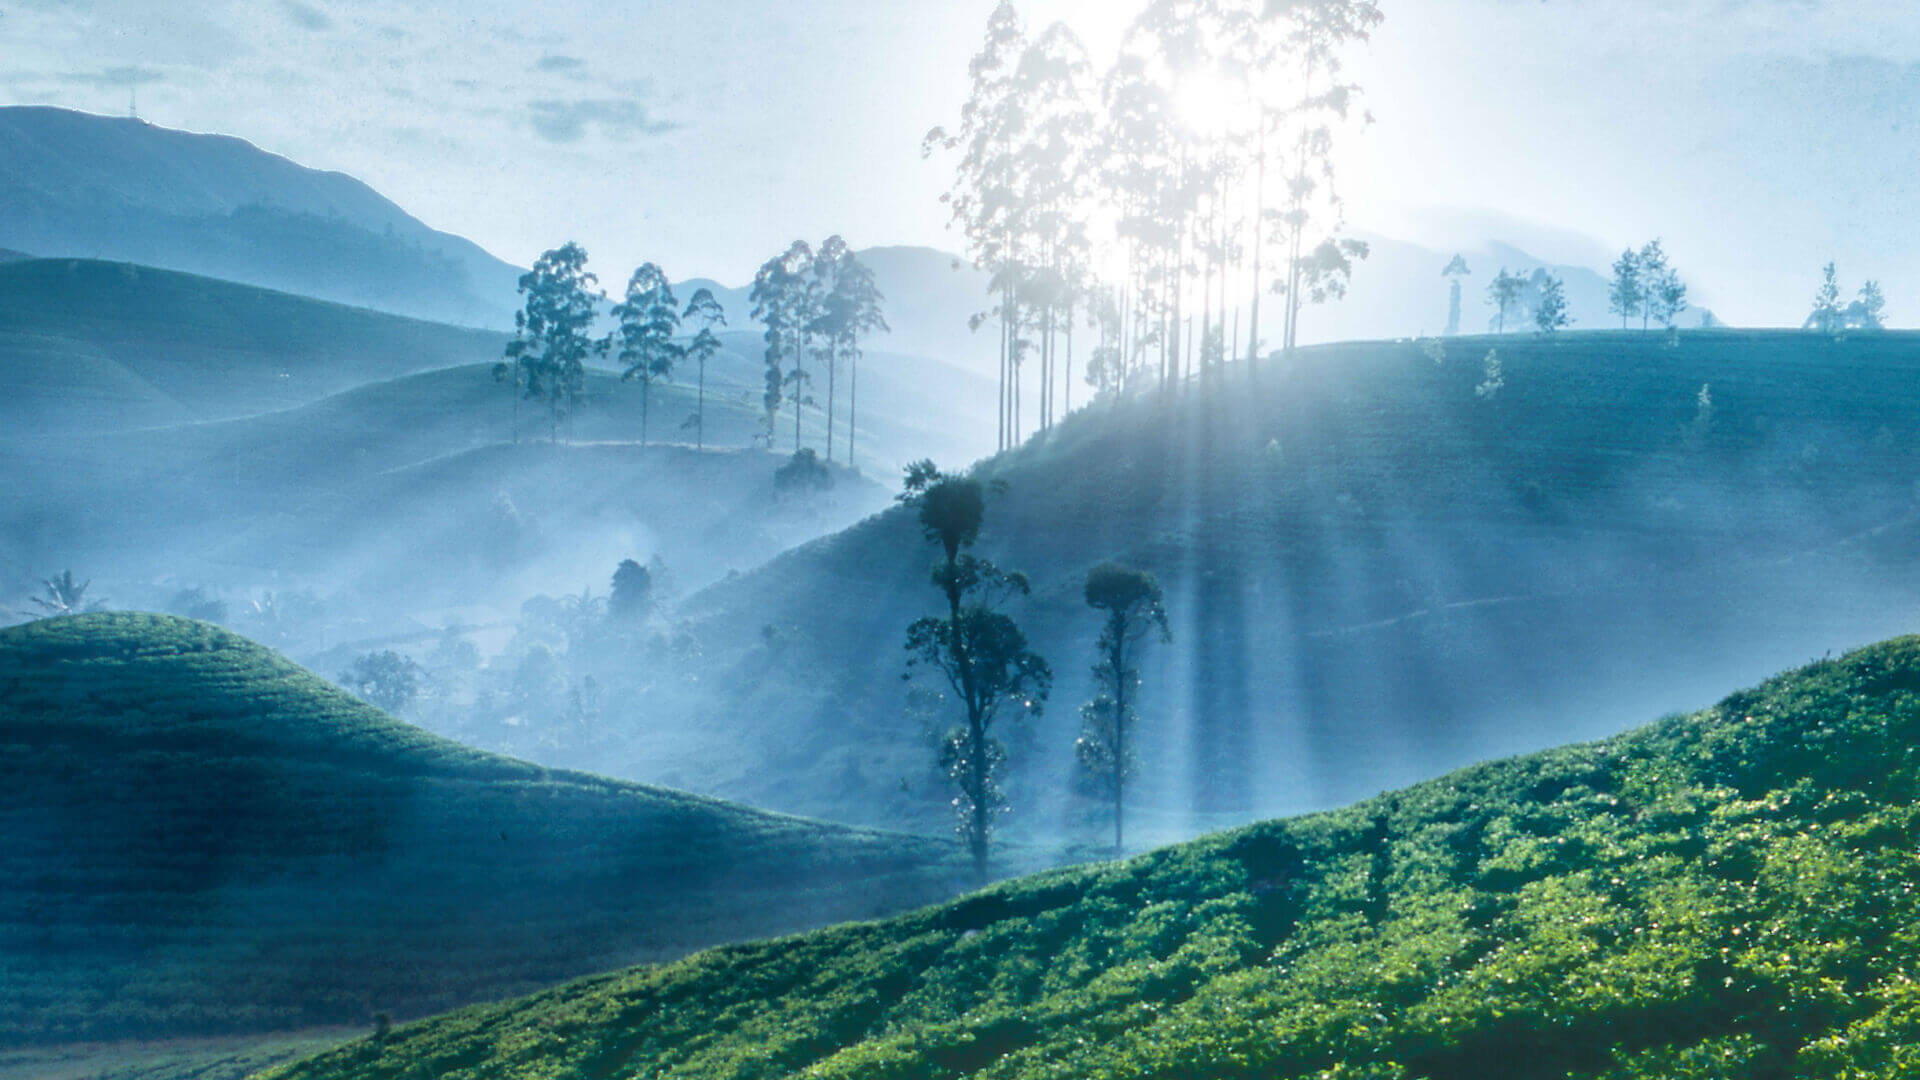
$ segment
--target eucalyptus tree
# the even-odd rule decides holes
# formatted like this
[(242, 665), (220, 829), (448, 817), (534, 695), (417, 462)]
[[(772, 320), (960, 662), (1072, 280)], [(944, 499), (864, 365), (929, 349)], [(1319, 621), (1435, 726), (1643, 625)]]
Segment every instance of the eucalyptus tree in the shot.
[(1496, 333), (1504, 333), (1505, 323), (1509, 312), (1517, 308), (1527, 280), (1509, 271), (1503, 266), (1487, 288), (1488, 303), (1495, 308)]
[(1460, 278), (1471, 274), (1467, 263), (1461, 254), (1456, 253), (1443, 270), (1442, 275), (1449, 283), (1449, 311), (1445, 335), (1452, 336), (1459, 334), (1461, 311), (1462, 289)]
[(1837, 333), (1844, 328), (1844, 313), (1840, 301), (1841, 291), (1838, 284), (1836, 263), (1831, 261), (1822, 268), (1822, 284), (1815, 296), (1813, 310), (1806, 323), (1807, 327), (1823, 333)]
[(616, 357), (622, 367), (622, 380), (639, 378), (642, 389), (641, 445), (647, 444), (651, 383), (655, 378), (671, 379), (674, 363), (684, 355), (684, 348), (673, 340), (680, 323), (678, 303), (661, 268), (649, 261), (636, 269), (628, 284), (624, 301), (610, 310), (619, 323), (614, 336), (619, 345)]
[(756, 274), (750, 295), (754, 319), (765, 327), (765, 389), (763, 394), (768, 440), (771, 447), (779, 408), (788, 395), (794, 403), (796, 453), (801, 445), (801, 406), (806, 400), (805, 387), (810, 380), (803, 361), (810, 337), (809, 324), (816, 316), (817, 290), (812, 278), (814, 252), (805, 241), (795, 240), (784, 253), (765, 262)]
[(1093, 670), (1097, 692), (1082, 708), (1083, 731), (1076, 743), (1076, 754), (1083, 773), (1101, 787), (1112, 802), (1115, 852), (1122, 850), (1126, 783), (1137, 770), (1137, 752), (1129, 740), (1137, 715), (1136, 701), (1140, 678), (1136, 663), (1139, 651), (1155, 632), (1162, 642), (1171, 640), (1161, 589), (1153, 574), (1105, 562), (1091, 569), (1084, 585), (1084, 599), (1091, 608), (1106, 612)]
[(704, 449), (704, 373), (707, 362), (720, 349), (721, 344), (713, 328), (726, 326), (724, 309), (713, 296), (710, 289), (703, 287), (693, 293), (686, 308), (681, 314), (682, 320), (698, 320), (699, 328), (693, 339), (685, 347), (685, 355), (696, 362), (698, 370), (697, 406), (692, 421), (696, 436), (696, 449)]
[(820, 301), (819, 312), (814, 321), (815, 331), (826, 341), (829, 378), (827, 460), (831, 461), (836, 369), (843, 357), (850, 365), (849, 412), (847, 426), (847, 463), (853, 464), (857, 416), (857, 375), (861, 340), (872, 332), (889, 330), (880, 307), (884, 297), (876, 287), (872, 273), (837, 235), (825, 242), (814, 264), (825, 267), (825, 278), (832, 283)]
[(977, 876), (986, 879), (994, 816), (1005, 808), (998, 780), (1005, 763), (1005, 747), (991, 731), (1003, 707), (1037, 717), (1043, 708), (1053, 681), (1047, 661), (1029, 648), (1023, 631), (1000, 608), (1008, 600), (1031, 590), (1024, 574), (1003, 571), (971, 552), (984, 520), (987, 486), (977, 478), (940, 472), (929, 460), (909, 465), (900, 501), (916, 508), (925, 538), (937, 544), (944, 558), (931, 569), (931, 581), (946, 602), (946, 614), (917, 618), (906, 631), (908, 678), (919, 666), (936, 671), (965, 709), (965, 725), (956, 727), (942, 740), (941, 763), (956, 790), (957, 829), (972, 855)]
[(1672, 272), (1661, 242), (1657, 237), (1643, 246), (1636, 256), (1641, 286), (1639, 313), (1643, 321), (1643, 331), (1649, 329), (1652, 321), (1658, 314), (1662, 298), (1662, 286)]
[(1859, 324), (1862, 329), (1871, 330), (1880, 330), (1885, 328), (1885, 296), (1877, 280), (1868, 279), (1859, 291), (1858, 300), (1848, 306), (1857, 310)]
[(954, 183), (941, 199), (950, 207), (951, 223), (963, 231), (974, 266), (986, 272), (994, 305), (969, 320), (973, 330), (993, 320), (999, 329), (998, 448), (1012, 445), (1015, 377), (1023, 349), (1019, 296), (1026, 265), (1027, 206), (1021, 195), (1021, 144), (1027, 119), (1019, 93), (1018, 68), (1028, 42), (1012, 0), (1000, 0), (989, 17), (985, 39), (969, 65), (971, 87), (955, 131), (935, 126), (923, 141), (923, 155), (942, 150), (958, 153)]
[(1629, 246), (1612, 265), (1613, 276), (1609, 286), (1609, 311), (1621, 315), (1623, 331), (1627, 328), (1630, 317), (1641, 310), (1645, 297), (1645, 292), (1639, 255)]
[(551, 440), (556, 441), (559, 418), (570, 415), (584, 390), (586, 358), (606, 350), (607, 342), (593, 338), (588, 331), (596, 318), (595, 304), (604, 299), (596, 275), (586, 270), (587, 252), (576, 243), (570, 242), (544, 253), (531, 270), (518, 279), (518, 292), (525, 297), (523, 308), (515, 314), (516, 333), (505, 349), (504, 360), (492, 369), (496, 381), (512, 380), (517, 398), (546, 401), (549, 412)]
[(1571, 319), (1562, 279), (1546, 273), (1543, 268), (1539, 273), (1539, 297), (1535, 305), (1533, 314), (1536, 327), (1541, 334), (1551, 334), (1570, 325)]

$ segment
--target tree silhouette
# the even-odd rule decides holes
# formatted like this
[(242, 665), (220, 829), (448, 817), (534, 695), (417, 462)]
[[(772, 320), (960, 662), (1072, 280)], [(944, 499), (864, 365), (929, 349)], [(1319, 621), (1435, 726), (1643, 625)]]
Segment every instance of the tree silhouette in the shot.
[(986, 880), (993, 816), (1005, 806), (997, 779), (1005, 761), (1005, 749), (991, 731), (1005, 705), (1036, 717), (1042, 710), (1053, 679), (1046, 661), (1031, 650), (1021, 629), (998, 608), (1013, 595), (1026, 595), (1031, 587), (1023, 574), (1003, 571), (969, 551), (978, 537), (984, 518), (986, 487), (976, 478), (943, 473), (928, 460), (909, 465), (901, 501), (916, 507), (925, 538), (939, 545), (944, 559), (932, 568), (931, 581), (947, 602), (947, 615), (918, 618), (907, 628), (908, 676), (920, 665), (936, 670), (966, 709), (965, 725), (951, 730), (942, 742), (941, 763), (956, 790), (957, 829), (972, 854), (977, 877)]
[(557, 427), (561, 416), (570, 416), (584, 388), (586, 358), (607, 349), (607, 342), (595, 340), (587, 333), (595, 318), (595, 304), (602, 299), (596, 275), (586, 270), (587, 254), (577, 243), (571, 242), (543, 254), (530, 271), (519, 278), (517, 291), (525, 297), (523, 308), (515, 314), (516, 334), (506, 347), (504, 360), (492, 370), (496, 381), (513, 380), (517, 398), (546, 401), (550, 420), (550, 440), (557, 441)]
[(1093, 668), (1098, 693), (1082, 709), (1083, 730), (1076, 744), (1077, 758), (1084, 773), (1112, 801), (1115, 853), (1123, 850), (1125, 782), (1135, 773), (1137, 753), (1128, 740), (1137, 717), (1134, 703), (1140, 680), (1135, 661), (1139, 649), (1156, 629), (1162, 642), (1171, 640), (1160, 587), (1152, 574), (1106, 562), (1090, 570), (1083, 591), (1088, 606), (1107, 613), (1096, 649), (1097, 661)]
[(764, 326), (766, 372), (763, 399), (767, 418), (769, 447), (774, 436), (774, 426), (783, 397), (790, 397), (794, 404), (795, 451), (800, 449), (802, 404), (808, 400), (804, 389), (810, 378), (803, 363), (812, 333), (811, 325), (817, 314), (818, 291), (813, 276), (814, 254), (807, 242), (795, 240), (783, 254), (765, 262), (756, 275), (750, 296), (754, 319)]
[(692, 341), (684, 347), (686, 356), (695, 360), (698, 368), (698, 384), (696, 412), (691, 419), (696, 433), (696, 449), (704, 449), (704, 375), (707, 362), (722, 346), (713, 330), (714, 326), (726, 326), (724, 310), (708, 288), (696, 289), (682, 315), (683, 320), (698, 320), (701, 326)]
[(612, 308), (611, 313), (618, 321), (616, 340), (620, 343), (617, 358), (623, 368), (622, 380), (639, 377), (642, 388), (642, 412), (641, 445), (646, 445), (652, 380), (671, 378), (674, 364), (685, 350), (673, 341), (680, 319), (676, 298), (664, 273), (656, 264), (648, 262), (636, 269), (628, 284), (624, 302)]
[(1502, 267), (1488, 287), (1488, 303), (1496, 308), (1496, 333), (1503, 333), (1508, 312), (1516, 307), (1525, 285), (1526, 280)]
[(1885, 297), (1877, 281), (1867, 280), (1861, 288), (1857, 301), (1848, 307), (1857, 309), (1857, 324), (1860, 328), (1868, 330), (1880, 330), (1885, 328)]
[(1824, 266), (1822, 284), (1815, 297), (1813, 309), (1805, 326), (1822, 333), (1835, 334), (1844, 328), (1844, 317), (1840, 302), (1841, 293), (1837, 280), (1836, 264), (1831, 261)]
[(1572, 321), (1569, 312), (1562, 279), (1546, 273), (1543, 269), (1540, 273), (1539, 296), (1533, 311), (1536, 328), (1543, 334), (1550, 334), (1568, 326)]
[(825, 242), (814, 262), (829, 283), (814, 321), (815, 332), (825, 340), (829, 374), (827, 461), (832, 459), (835, 376), (840, 358), (850, 363), (849, 412), (847, 426), (847, 463), (853, 463), (857, 414), (857, 373), (861, 339), (876, 330), (889, 330), (880, 308), (883, 296), (876, 287), (871, 273), (837, 235)]
[(1639, 257), (1629, 248), (1624, 250), (1612, 267), (1613, 275), (1609, 289), (1609, 310), (1621, 316), (1623, 330), (1627, 328), (1629, 318), (1640, 310), (1644, 299), (1644, 294)]
[(1443, 270), (1441, 275), (1449, 281), (1449, 313), (1445, 332), (1448, 337), (1459, 333), (1461, 311), (1462, 287), (1459, 278), (1471, 274), (1463, 255), (1456, 253)]
[(39, 608), (39, 612), (22, 612), (32, 617), (47, 617), (79, 613), (87, 590), (92, 582), (77, 582), (69, 568), (57, 576), (47, 578), (42, 580), (42, 594), (29, 597), (29, 602)]

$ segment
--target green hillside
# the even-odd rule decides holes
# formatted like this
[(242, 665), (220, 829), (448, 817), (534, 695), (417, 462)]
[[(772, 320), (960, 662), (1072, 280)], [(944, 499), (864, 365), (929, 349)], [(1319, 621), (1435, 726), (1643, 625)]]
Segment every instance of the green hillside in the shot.
[(1920, 751), (1920, 638), (1904, 638), (1792, 672), (1705, 710), (1600, 742), (1479, 766), (1338, 811), (1260, 824), (1119, 863), (1039, 875), (892, 920), (710, 951), (672, 965), (601, 976), (510, 1003), (472, 1007), (267, 1073), (276, 1080), (405, 1078), (787, 1077), (937, 1080), (955, 1077), (1367, 1078), (1371, 1080), (1896, 1077), (1920, 1065), (1920, 1001), (1909, 973), (1920, 959)]
[[(1920, 335), (1705, 331), (1682, 334), (1592, 333), (1449, 339), (1438, 363), (1416, 342), (1366, 342), (1304, 350), (1292, 366), (1269, 361), (1251, 381), (1241, 364), (1168, 398), (1155, 393), (1077, 413), (1051, 432), (980, 466), (1006, 489), (989, 500), (980, 553), (1033, 577), (1034, 597), (1010, 609), (1059, 676), (1046, 717), (1010, 733), (1011, 830), (1083, 829), (1068, 783), (1098, 622), (1080, 594), (1087, 569), (1109, 558), (1152, 570), (1166, 587), (1174, 642), (1144, 654), (1139, 823), (1165, 842), (1247, 820), (1340, 804), (1440, 768), (1612, 733), (1645, 716), (1694, 706), (1807, 656), (1900, 633), (1920, 597), (1911, 563), (1920, 553)], [(697, 715), (713, 772), (679, 764), (689, 787), (751, 803), (844, 820), (946, 822), (948, 795), (901, 685), (903, 627), (938, 606), (925, 574), (934, 555), (909, 511), (897, 508), (693, 597), (683, 609), (704, 647), (700, 681), (640, 707)], [(1501, 389), (1479, 395), (1489, 349), (1502, 363)], [(803, 763), (822, 763), (833, 785), (791, 783)], [(782, 631), (779, 651), (765, 646), (765, 627)], [(779, 715), (779, 739), (756, 718)]]
[(149, 615), (101, 613), (0, 629), (0, 927), (0, 1045), (261, 1031), (368, 1021), (377, 1011), (407, 1016), (524, 990), (614, 964), (669, 958), (699, 946), (897, 910), (945, 896), (962, 871), (948, 843), (811, 822), (476, 752), (384, 716), (268, 650), (207, 624)]
[(371, 381), (444, 366), (493, 359), (503, 348), (506, 335), (455, 328), (152, 267), (78, 259), (39, 259), (0, 263), (0, 371), (6, 371), (10, 390), (0, 408), (0, 424), (9, 436), (100, 432), (234, 417), (304, 404)]

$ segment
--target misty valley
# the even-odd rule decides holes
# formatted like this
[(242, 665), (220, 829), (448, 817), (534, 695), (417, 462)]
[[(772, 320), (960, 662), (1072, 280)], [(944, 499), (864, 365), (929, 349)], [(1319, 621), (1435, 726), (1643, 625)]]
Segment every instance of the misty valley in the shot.
[[(1382, 0), (997, 0), (670, 12), (554, 10), (206, 1), (173, 10), (22, 4), (0, 21), (37, 59), (0, 70), (0, 1080), (459, 1080), (1054, 1077), (1351, 1080), (1907, 1077), (1920, 1059), (1920, 354), (1900, 186), (1899, 79), (1860, 49), (1920, 47), (1920, 21), (1828, 0), (1801, 57), (1773, 5), (1506, 5), (1416, 11)], [(1596, 111), (1592, 64), (1688, 95), (1645, 129)], [(1846, 101), (1894, 134), (1836, 141), (1796, 110)], [(1466, 42), (1514, 61), (1500, 88), (1446, 53)], [(1823, 163), (1789, 198), (1765, 171), (1788, 159)], [(1751, 79), (1794, 69), (1811, 94)]]

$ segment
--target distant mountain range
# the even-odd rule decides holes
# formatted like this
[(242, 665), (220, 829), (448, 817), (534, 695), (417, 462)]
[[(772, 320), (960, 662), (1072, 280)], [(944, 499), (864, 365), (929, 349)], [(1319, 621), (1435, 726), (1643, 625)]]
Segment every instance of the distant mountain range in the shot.
[[(174, 131), (136, 120), (41, 107), (0, 107), (0, 262), (26, 251), (40, 256), (97, 258), (169, 268), (453, 324), (505, 329), (510, 325), (519, 270), (465, 239), (433, 230), (353, 177), (304, 167), (236, 138)], [(903, 354), (935, 357), (990, 376), (996, 363), (993, 335), (968, 331), (968, 317), (989, 307), (987, 275), (959, 256), (927, 247), (881, 246), (858, 252), (875, 274), (892, 332), (875, 337), (872, 347)], [(1357, 268), (1349, 297), (1309, 309), (1301, 320), (1301, 343), (1439, 334), (1447, 323), (1448, 287), (1440, 272), (1457, 252), (1360, 231), (1372, 252)], [(1472, 271), (1463, 281), (1462, 332), (1492, 329), (1484, 287), (1501, 266), (1525, 275), (1540, 267), (1564, 279), (1575, 329), (1612, 327), (1604, 267), (1556, 264), (1488, 236), (1459, 251)], [(751, 328), (750, 283), (731, 285), (696, 276), (675, 285), (683, 301), (700, 286), (714, 290), (734, 331)], [(1712, 323), (1711, 313), (1689, 308), (1678, 319), (1686, 327)], [(1277, 325), (1270, 309), (1262, 338), (1271, 349)]]
[(387, 311), (464, 325), (497, 326), (511, 309), (518, 270), (465, 239), (433, 230), (352, 176), (303, 167), (235, 137), (180, 132), (129, 118), (106, 117), (47, 107), (0, 107), (0, 246), (40, 255), (99, 258), (180, 270)]

